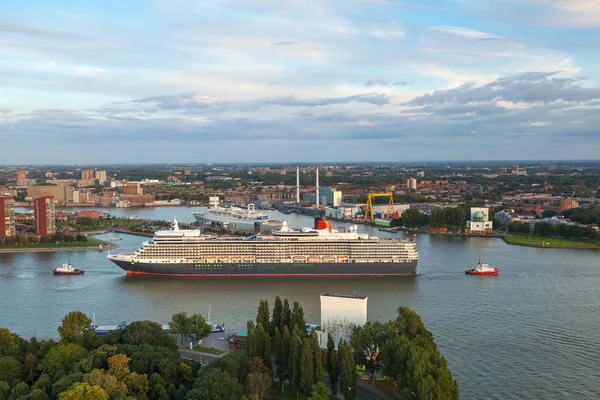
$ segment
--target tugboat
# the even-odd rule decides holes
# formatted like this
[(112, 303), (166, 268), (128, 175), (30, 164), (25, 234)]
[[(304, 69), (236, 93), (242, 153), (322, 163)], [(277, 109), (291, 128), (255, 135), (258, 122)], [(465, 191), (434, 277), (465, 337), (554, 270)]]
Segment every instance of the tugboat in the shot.
[(77, 275), (84, 274), (84, 270), (76, 269), (73, 268), (70, 262), (66, 263), (63, 263), (61, 267), (53, 269), (53, 274), (56, 275)]
[(499, 270), (497, 268), (493, 268), (489, 266), (489, 265), (485, 263), (481, 263), (480, 259), (477, 265), (477, 268), (471, 269), (465, 271), (465, 274), (470, 275), (498, 275)]

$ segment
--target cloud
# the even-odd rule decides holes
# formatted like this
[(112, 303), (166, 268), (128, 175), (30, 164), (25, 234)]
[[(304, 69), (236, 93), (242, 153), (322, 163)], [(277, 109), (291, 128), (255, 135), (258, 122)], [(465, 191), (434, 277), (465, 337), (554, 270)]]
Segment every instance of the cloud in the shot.
[(278, 41), (280, 42), (275, 42), (271, 45), (276, 46), (291, 46), (299, 44), (298, 42), (292, 41)]
[(383, 79), (370, 79), (365, 82), (365, 86), (369, 87), (372, 86), (386, 86), (388, 85), (388, 81)]
[(392, 83), (394, 84), (392, 85), (397, 86), (407, 86), (408, 84), (408, 82), (402, 81), (397, 81)]
[(583, 25), (595, 25), (600, 24), (600, 2), (597, 0), (548, 0), (549, 4), (561, 12), (562, 20), (568, 23)]
[(556, 77), (556, 73), (536, 72), (531, 72), (505, 78), (501, 78), (482, 86), (475, 86), (472, 82), (459, 87), (446, 90), (440, 90), (415, 98), (406, 104), (413, 106), (419, 106), (445, 104), (466, 104), (480, 102), (501, 100), (516, 103), (529, 103), (534, 102), (547, 103), (559, 101), (570, 102), (585, 102), (600, 99), (600, 88), (589, 88), (582, 85), (583, 80), (575, 78), (571, 79)]

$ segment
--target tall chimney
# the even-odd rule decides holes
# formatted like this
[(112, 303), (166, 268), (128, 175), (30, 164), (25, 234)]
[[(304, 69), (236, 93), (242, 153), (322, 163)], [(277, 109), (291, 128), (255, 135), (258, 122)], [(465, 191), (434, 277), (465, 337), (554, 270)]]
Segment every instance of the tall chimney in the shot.
[(316, 171), (316, 207), (319, 208), (319, 170), (317, 166)]
[(297, 179), (296, 196), (296, 203), (300, 204), (300, 179), (299, 172), (300, 174), (299, 165), (297, 168)]

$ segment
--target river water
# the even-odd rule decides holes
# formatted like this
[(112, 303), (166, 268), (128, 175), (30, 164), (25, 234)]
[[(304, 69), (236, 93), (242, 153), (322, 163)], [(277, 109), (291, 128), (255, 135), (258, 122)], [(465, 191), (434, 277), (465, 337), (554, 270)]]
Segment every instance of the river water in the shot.
[[(307, 322), (319, 322), (319, 295), (324, 292), (355, 293), (368, 296), (368, 319), (383, 320), (394, 318), (398, 305), (409, 306), (417, 311), (434, 335), (440, 350), (448, 360), (450, 370), (458, 381), (462, 399), (600, 399), (600, 277), (599, 252), (591, 250), (541, 249), (506, 245), (501, 239), (447, 237), (419, 235), (419, 276), (410, 278), (261, 278), (247, 279), (217, 278), (176, 278), (129, 276), (106, 259), (106, 252), (80, 252), (0, 254), (0, 325), (24, 336), (54, 336), (63, 316), (71, 310), (81, 310), (90, 316), (95, 315), (98, 325), (145, 319), (167, 323), (173, 313), (184, 311), (206, 315), (210, 307), (212, 321), (225, 322), (228, 332), (244, 329), (247, 320), (255, 317), (259, 299), (268, 299), (271, 305), (276, 294), (303, 304)], [(110, 209), (114, 215), (161, 219), (176, 219), (191, 223), (193, 208)], [(475, 265), (479, 258), (500, 269), (498, 277), (465, 276), (464, 270)], [(98, 237), (122, 237), (118, 251), (134, 251), (146, 239), (142, 237), (107, 233)], [(52, 276), (51, 269), (70, 260), (75, 267), (87, 270), (84, 276)], [(284, 215), (271, 211), (272, 216), (287, 219), (293, 227), (309, 226), (313, 220), (308, 216)], [(373, 232), (381, 237), (392, 234)], [(344, 224), (333, 222), (334, 227)]]

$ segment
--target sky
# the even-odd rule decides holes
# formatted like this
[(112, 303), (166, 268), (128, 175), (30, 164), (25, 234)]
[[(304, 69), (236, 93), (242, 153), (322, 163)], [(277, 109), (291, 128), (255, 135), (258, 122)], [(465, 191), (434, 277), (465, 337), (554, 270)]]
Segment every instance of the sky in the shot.
[(600, 0), (255, 0), (251, 1), (221, 0), (7, 0), (0, 3), (0, 164), (44, 163), (285, 162), (331, 162), (471, 160), (599, 159), (600, 150)]

